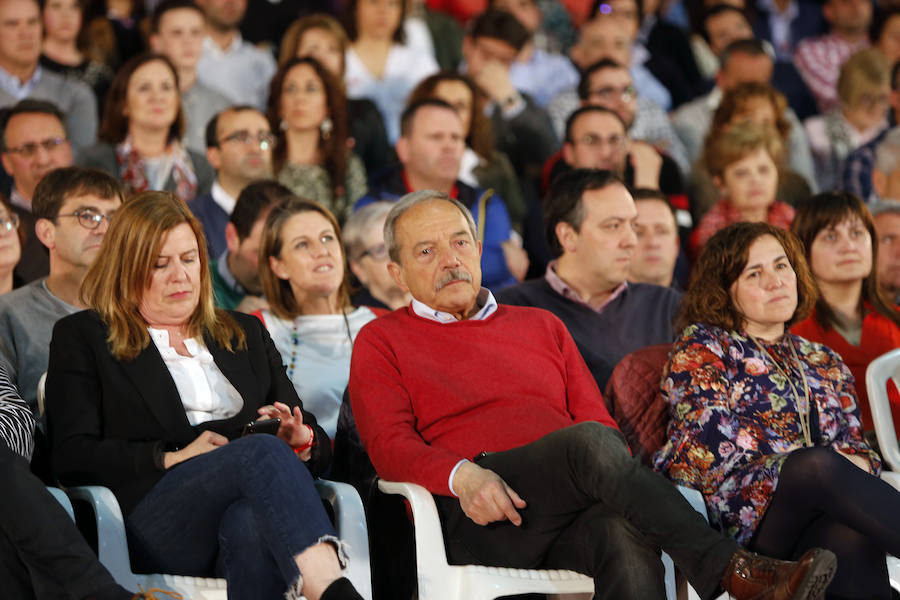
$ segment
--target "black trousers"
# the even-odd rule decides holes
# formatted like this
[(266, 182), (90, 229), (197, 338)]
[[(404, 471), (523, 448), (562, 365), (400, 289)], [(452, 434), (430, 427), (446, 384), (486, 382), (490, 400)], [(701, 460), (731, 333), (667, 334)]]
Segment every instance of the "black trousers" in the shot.
[(736, 541), (712, 529), (669, 482), (631, 456), (620, 432), (597, 423), (582, 423), (557, 431), (523, 447), (487, 455), (478, 464), (497, 473), (529, 504), (521, 513), (524, 522), (518, 528), (506, 520), (479, 527), (461, 511), (458, 498), (435, 496), (444, 531), (449, 560), (458, 564), (480, 564), (521, 568), (567, 568), (594, 577), (596, 598), (636, 599), (665, 598), (663, 571), (658, 550), (666, 551), (702, 598), (714, 597), (727, 564), (738, 547)]
[(0, 471), (3, 475), (3, 490), (0, 494), (0, 586), (4, 598), (27, 599), (78, 599), (90, 596), (98, 598), (130, 598), (131, 594), (116, 584), (109, 572), (101, 565), (69, 516), (38, 478), (34, 476), (25, 460), (0, 442)]

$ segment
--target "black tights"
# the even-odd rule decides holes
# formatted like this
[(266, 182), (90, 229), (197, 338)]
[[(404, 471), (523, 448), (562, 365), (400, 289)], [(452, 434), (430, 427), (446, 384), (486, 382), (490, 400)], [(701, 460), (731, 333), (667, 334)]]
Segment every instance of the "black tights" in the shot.
[(834, 552), (838, 560), (838, 568), (827, 594), (828, 598), (862, 599), (891, 598), (885, 558), (885, 552), (900, 557), (900, 494), (887, 483), (863, 471), (831, 448), (814, 447), (794, 451), (784, 463), (773, 498), (750, 544), (750, 550), (778, 558), (795, 559), (811, 547), (824, 547)]

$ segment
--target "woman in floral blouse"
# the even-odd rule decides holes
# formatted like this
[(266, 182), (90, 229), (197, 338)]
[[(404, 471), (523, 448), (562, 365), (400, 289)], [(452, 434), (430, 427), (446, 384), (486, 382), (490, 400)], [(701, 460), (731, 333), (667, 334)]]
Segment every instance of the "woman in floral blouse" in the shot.
[(827, 548), (838, 556), (838, 569), (827, 596), (831, 598), (891, 598), (884, 554), (900, 552), (900, 494), (876, 477), (882, 466), (876, 453), (863, 441), (853, 378), (839, 356), (826, 347), (789, 333), (787, 329), (807, 315), (815, 302), (815, 286), (797, 238), (777, 227), (759, 222), (730, 225), (711, 238), (699, 260), (676, 325), (684, 330), (675, 344), (663, 376), (662, 393), (671, 408), (668, 441), (655, 458), (655, 467), (676, 482), (702, 491), (712, 523), (754, 551), (781, 558), (796, 557), (815, 545)]

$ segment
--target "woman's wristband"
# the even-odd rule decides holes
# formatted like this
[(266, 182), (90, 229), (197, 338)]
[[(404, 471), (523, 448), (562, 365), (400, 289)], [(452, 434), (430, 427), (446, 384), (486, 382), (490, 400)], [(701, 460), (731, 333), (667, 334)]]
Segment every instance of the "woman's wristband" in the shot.
[(300, 446), (293, 447), (294, 452), (299, 455), (313, 447), (315, 444), (315, 440), (314, 431), (312, 427), (307, 424), (303, 424), (309, 431), (310, 436), (306, 443)]

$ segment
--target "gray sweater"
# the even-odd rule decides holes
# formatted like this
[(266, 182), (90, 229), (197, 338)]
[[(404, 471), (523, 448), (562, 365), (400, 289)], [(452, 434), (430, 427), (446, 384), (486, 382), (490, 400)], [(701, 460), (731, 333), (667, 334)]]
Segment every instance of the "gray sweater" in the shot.
[(42, 374), (47, 370), (49, 347), (53, 328), (57, 319), (81, 310), (64, 302), (53, 295), (46, 286), (44, 278), (0, 296), (0, 359), (4, 362), (11, 381), (18, 389), (23, 399), (28, 403), (34, 414), (38, 415), (37, 402), (37, 384)]
[[(98, 113), (96, 99), (92, 90), (84, 83), (72, 80), (46, 69), (42, 69), (40, 77), (32, 92), (28, 97), (53, 102), (66, 116), (66, 130), (73, 149), (78, 150), (95, 143), (98, 127)], [(0, 87), (0, 108), (14, 105), (18, 100)]]

